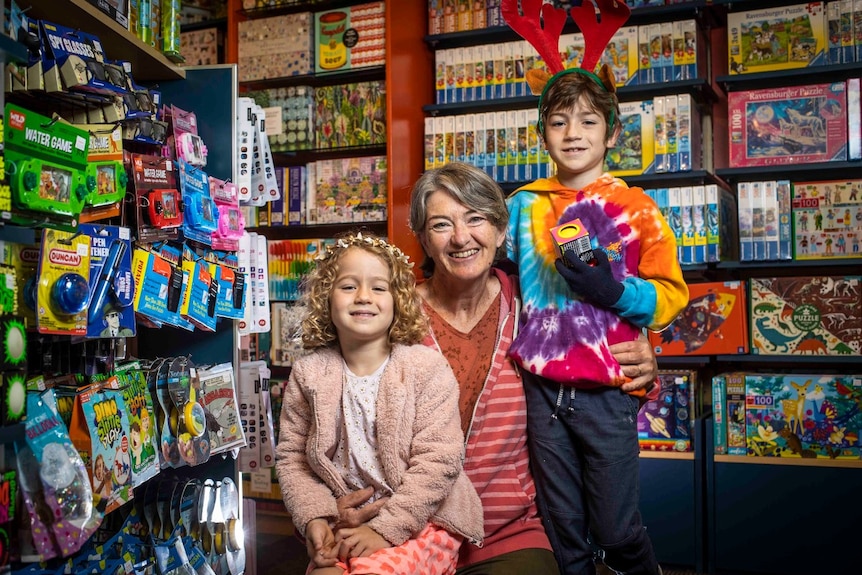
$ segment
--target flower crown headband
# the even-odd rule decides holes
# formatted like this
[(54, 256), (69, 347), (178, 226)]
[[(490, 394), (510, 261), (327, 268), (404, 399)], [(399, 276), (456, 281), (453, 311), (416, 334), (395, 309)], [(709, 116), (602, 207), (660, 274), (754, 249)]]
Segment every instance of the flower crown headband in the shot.
[(337, 252), (354, 246), (365, 247), (372, 247), (381, 249), (387, 252), (397, 261), (412, 269), (413, 263), (409, 261), (409, 257), (405, 254), (397, 247), (378, 237), (365, 235), (360, 232), (338, 238), (334, 244), (328, 244), (325, 248), (315, 259), (317, 261), (325, 261)]
[[(607, 64), (603, 64), (596, 75), (594, 71), (610, 39), (626, 22), (630, 14), (630, 9), (623, 0), (580, 0), (579, 5), (573, 6), (568, 10), (584, 37), (584, 53), (578, 66), (565, 69), (559, 48), (559, 42), (567, 17), (566, 11), (542, 0), (501, 0), (501, 14), (508, 25), (535, 48), (545, 63), (547, 70), (533, 69), (526, 72), (526, 80), (533, 94), (539, 96), (538, 108), (539, 112), (538, 131), (544, 133), (541, 113), (544, 97), (549, 87), (561, 76), (572, 73), (581, 74), (591, 79), (609, 93), (615, 93), (616, 87), (613, 75)], [(611, 112), (611, 125), (615, 119)]]

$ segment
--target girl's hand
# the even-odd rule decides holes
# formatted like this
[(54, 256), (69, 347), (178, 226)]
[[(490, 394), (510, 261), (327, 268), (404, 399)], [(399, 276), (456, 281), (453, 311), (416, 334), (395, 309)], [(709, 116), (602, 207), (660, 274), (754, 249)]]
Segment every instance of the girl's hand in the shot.
[(337, 556), (344, 560), (355, 557), (367, 557), (379, 550), (391, 547), (390, 543), (372, 529), (366, 525), (355, 528), (349, 528), (339, 529), (336, 534), (336, 542), (339, 546)]
[(335, 565), (337, 558), (335, 536), (326, 519), (318, 518), (309, 522), (306, 527), (306, 540), (307, 552), (310, 560), (318, 567), (327, 567)]
[(389, 499), (388, 497), (381, 498), (372, 503), (367, 505), (362, 505), (374, 494), (374, 490), (371, 486), (366, 488), (352, 492), (338, 499), (337, 504), (339, 515), (336, 528), (353, 527), (357, 527), (374, 518)]

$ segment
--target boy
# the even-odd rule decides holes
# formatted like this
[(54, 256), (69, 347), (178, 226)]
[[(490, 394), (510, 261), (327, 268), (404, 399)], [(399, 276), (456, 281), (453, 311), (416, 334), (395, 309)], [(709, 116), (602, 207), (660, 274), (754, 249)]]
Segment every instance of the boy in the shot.
[[(639, 514), (639, 465), (636, 420), (640, 398), (619, 389), (626, 379), (608, 351), (608, 345), (637, 338), (640, 328), (663, 329), (688, 303), (688, 291), (678, 262), (675, 238), (653, 202), (638, 188), (632, 188), (604, 171), (604, 157), (621, 132), (619, 110), (612, 79), (603, 80), (582, 68), (569, 68), (551, 77), (539, 102), (539, 132), (558, 169), (557, 176), (524, 186), (509, 197), (509, 257), (518, 265), (523, 297), (520, 331), (510, 350), (513, 358), (523, 368), (528, 407), (528, 434), (540, 509), (562, 573), (594, 573), (592, 544), (599, 546), (606, 565), (619, 572), (655, 575), (661, 572)], [(558, 259), (549, 229), (578, 218), (591, 236), (593, 260), (586, 264), (570, 249)]]

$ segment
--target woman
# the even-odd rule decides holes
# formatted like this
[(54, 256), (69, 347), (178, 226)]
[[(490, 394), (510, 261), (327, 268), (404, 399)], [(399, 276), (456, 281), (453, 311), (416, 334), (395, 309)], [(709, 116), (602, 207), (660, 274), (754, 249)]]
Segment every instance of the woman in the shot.
[[(458, 575), (559, 573), (551, 547), (538, 516), (526, 442), (526, 402), (519, 373), (507, 355), (518, 322), (517, 280), (497, 266), (504, 258), (508, 213), (501, 189), (484, 172), (464, 163), (453, 163), (426, 172), (416, 183), (411, 196), (410, 225), (427, 256), (421, 267), (428, 279), (418, 287), (432, 332), (426, 343), (443, 351), (459, 382), (461, 420), (467, 441), (464, 468), (482, 499), (485, 523), (485, 540), (481, 548), (466, 544), (461, 547)], [(657, 367), (646, 338), (613, 346), (611, 350), (631, 382), (622, 387), (626, 391), (652, 385)], [(341, 520), (350, 523), (362, 522), (375, 513), (378, 504), (356, 509), (366, 494), (359, 491), (341, 502)]]

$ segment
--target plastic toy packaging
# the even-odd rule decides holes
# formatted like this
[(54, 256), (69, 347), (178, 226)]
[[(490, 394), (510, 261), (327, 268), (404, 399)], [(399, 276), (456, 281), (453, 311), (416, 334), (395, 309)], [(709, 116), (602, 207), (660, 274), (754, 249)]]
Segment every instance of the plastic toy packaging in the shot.
[(170, 119), (173, 126), (173, 136), (176, 155), (176, 159), (184, 161), (197, 167), (204, 167), (207, 163), (207, 148), (203, 140), (198, 134), (198, 128), (195, 113), (182, 110), (172, 105), (170, 111)]
[(209, 176), (210, 194), (217, 206), (219, 214), (217, 228), (212, 234), (212, 246), (214, 250), (237, 251), (239, 247), (239, 240), (245, 229), (245, 219), (239, 207), (239, 200), (237, 186), (233, 183)]
[(85, 335), (87, 328), (87, 306), (90, 299), (89, 277), (90, 273), (90, 236), (50, 229), (44, 229), (42, 237), (42, 248), (38, 274), (37, 303), (38, 332), (45, 334)]
[(29, 393), (27, 399), (28, 418), (25, 424), (25, 443), (16, 443), (18, 473), (26, 507), (31, 519), (32, 533), (35, 547), (43, 560), (59, 557), (65, 557), (77, 552), (96, 530), (101, 520), (101, 515), (95, 513), (92, 490), (83, 461), (71, 442), (66, 426), (52, 406), (55, 402), (51, 390), (41, 393)]
[(132, 275), (132, 254), (129, 228), (83, 224), (79, 226), (79, 233), (90, 237), (90, 277), (89, 286), (91, 294), (88, 306), (88, 322), (87, 337), (133, 337), (136, 332), (136, 324), (132, 306), (134, 299), (134, 283)]
[(179, 160), (179, 181), (183, 203), (185, 207), (183, 229), (185, 238), (206, 246), (211, 246), (213, 233), (219, 228), (219, 210), (210, 193), (209, 177), (203, 170), (183, 160)]

